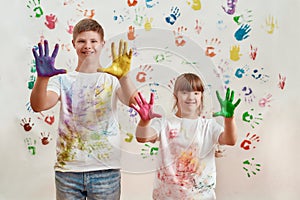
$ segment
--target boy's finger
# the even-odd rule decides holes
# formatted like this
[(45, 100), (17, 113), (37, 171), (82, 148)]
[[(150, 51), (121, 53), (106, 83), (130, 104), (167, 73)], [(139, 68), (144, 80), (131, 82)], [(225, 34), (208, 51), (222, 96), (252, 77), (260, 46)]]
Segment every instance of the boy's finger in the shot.
[(129, 51), (128, 57), (129, 57), (130, 60), (132, 57), (133, 52), (131, 48)]
[(124, 42), (123, 51), (123, 55), (126, 55), (127, 53), (127, 51), (128, 45), (126, 41)]
[(111, 44), (111, 49), (112, 59), (115, 60), (116, 58), (116, 54), (115, 45), (113, 41)]
[(45, 56), (47, 56), (48, 58), (49, 54), (49, 50), (48, 41), (46, 40), (44, 40), (44, 44)]
[(120, 40), (119, 43), (119, 52), (118, 56), (121, 56), (122, 54), (123, 40)]
[(36, 51), (33, 47), (32, 50), (35, 60), (36, 60), (38, 56)]
[(42, 45), (41, 43), (38, 43), (39, 55), (39, 56), (43, 56), (43, 52)]
[[(57, 58), (56, 57), (58, 53), (59, 48), (59, 44), (56, 44), (51, 57), (53, 58)], [(47, 44), (47, 46), (48, 46), (48, 45)]]

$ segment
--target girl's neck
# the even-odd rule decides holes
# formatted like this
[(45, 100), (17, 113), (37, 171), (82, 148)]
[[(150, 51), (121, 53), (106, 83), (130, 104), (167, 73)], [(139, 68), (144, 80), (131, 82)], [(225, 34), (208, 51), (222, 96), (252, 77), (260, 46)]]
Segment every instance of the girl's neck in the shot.
[(192, 119), (196, 119), (200, 116), (196, 113), (182, 113), (179, 111), (178, 110), (175, 114), (176, 116), (180, 118)]

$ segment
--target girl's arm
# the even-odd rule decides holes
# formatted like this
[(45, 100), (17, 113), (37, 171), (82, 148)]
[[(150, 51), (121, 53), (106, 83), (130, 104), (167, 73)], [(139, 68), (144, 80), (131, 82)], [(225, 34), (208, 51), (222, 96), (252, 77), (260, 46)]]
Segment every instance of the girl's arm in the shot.
[(151, 94), (149, 103), (147, 102), (146, 101), (140, 92), (138, 92), (138, 96), (134, 98), (137, 105), (131, 103), (131, 107), (136, 110), (139, 114), (140, 118), (141, 118), (136, 129), (136, 137), (137, 141), (143, 143), (148, 142), (152, 142), (154, 143), (157, 139), (158, 137), (156, 131), (150, 126), (151, 120), (151, 119), (156, 118), (156, 117), (160, 119), (161, 115), (153, 112), (154, 96), (153, 92)]
[(220, 136), (218, 141), (220, 145), (230, 145), (232, 146), (236, 144), (237, 140), (237, 130), (235, 121), (234, 117), (230, 117), (232, 118), (224, 118), (224, 132), (222, 132)]
[(221, 111), (214, 113), (213, 117), (219, 116), (223, 116), (224, 118), (224, 132), (222, 132), (218, 140), (219, 144), (224, 145), (235, 145), (237, 140), (237, 133), (236, 129), (237, 129), (234, 117), (234, 111), (235, 109), (239, 104), (241, 100), (242, 99), (238, 99), (236, 103), (233, 103), (234, 97), (234, 91), (230, 92), (230, 88), (228, 88), (226, 92), (226, 96), (224, 100), (221, 98), (218, 91), (216, 93), (219, 102), (221, 107)]
[(136, 140), (141, 143), (151, 142), (154, 143), (157, 141), (158, 137), (157, 133), (153, 128), (152, 129), (150, 125), (150, 121), (151, 120), (147, 121), (140, 120), (136, 129), (136, 134), (135, 132), (136, 138)]

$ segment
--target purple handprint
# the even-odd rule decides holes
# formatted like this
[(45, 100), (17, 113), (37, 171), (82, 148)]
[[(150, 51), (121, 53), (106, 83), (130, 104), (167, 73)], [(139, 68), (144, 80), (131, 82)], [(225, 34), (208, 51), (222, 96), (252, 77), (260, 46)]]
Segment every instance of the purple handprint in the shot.
[(238, 0), (227, 0), (227, 4), (228, 8), (226, 11), (226, 9), (223, 5), (222, 7), (223, 9), (227, 14), (232, 15), (235, 13), (236, 8), (236, 4)]
[(248, 33), (251, 31), (250, 25), (247, 24), (243, 24), (235, 33), (234, 35), (237, 40), (240, 41), (245, 39), (249, 37)]
[(39, 77), (51, 77), (55, 75), (60, 74), (66, 73), (66, 70), (64, 69), (57, 69), (54, 67), (55, 59), (57, 55), (59, 47), (59, 46), (60, 45), (56, 44), (51, 57), (49, 56), (49, 52), (48, 41), (46, 40), (44, 40), (44, 51), (41, 43), (38, 44), (39, 56), (34, 47), (32, 50), (35, 60), (37, 73)]

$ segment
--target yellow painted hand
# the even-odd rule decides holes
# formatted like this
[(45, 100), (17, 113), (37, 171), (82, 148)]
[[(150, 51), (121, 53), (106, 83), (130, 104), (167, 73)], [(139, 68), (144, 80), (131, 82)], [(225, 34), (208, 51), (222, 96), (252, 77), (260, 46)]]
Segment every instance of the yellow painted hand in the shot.
[(117, 57), (115, 48), (114, 43), (114, 41), (111, 45), (112, 57), (112, 65), (107, 68), (98, 68), (97, 71), (100, 72), (105, 72), (117, 77), (119, 79), (126, 75), (129, 72), (131, 63), (132, 53), (132, 49), (129, 50), (129, 52), (127, 52), (127, 42), (125, 42), (122, 40), (120, 40), (119, 45), (119, 53)]

